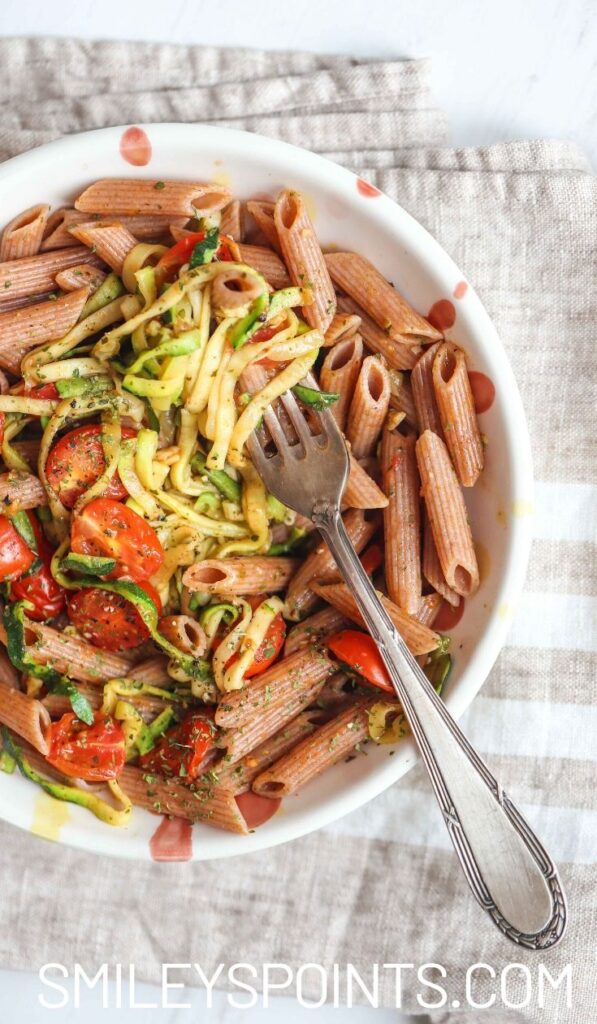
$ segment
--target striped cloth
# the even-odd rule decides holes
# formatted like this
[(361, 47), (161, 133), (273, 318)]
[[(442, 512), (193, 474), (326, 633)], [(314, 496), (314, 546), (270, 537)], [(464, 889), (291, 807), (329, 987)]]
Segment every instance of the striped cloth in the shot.
[[(158, 980), (161, 962), (199, 962), (205, 967), (242, 961), (258, 966), (265, 962), (351, 964), (369, 979), (373, 964), (439, 962), (448, 972), (449, 1007), (430, 1014), (434, 1023), (477, 1020), (479, 1011), (464, 1012), (466, 967), (483, 960), (498, 974), (474, 989), (479, 1003), (498, 995), (486, 1017), (493, 1024), (520, 1021), (589, 1024), (597, 1004), (592, 957), (597, 936), (594, 862), (597, 849), (597, 813), (594, 784), (597, 734), (594, 521), (595, 480), (594, 395), (590, 384), (595, 362), (597, 196), (583, 153), (569, 143), (519, 142), (478, 149), (448, 150), (446, 119), (430, 97), (428, 63), (419, 61), (368, 61), (303, 54), (182, 48), (167, 45), (18, 39), (0, 41), (0, 63), (5, 71), (0, 119), (0, 157), (6, 157), (67, 132), (117, 123), (163, 120), (203, 121), (247, 128), (324, 152), (363, 175), (395, 198), (434, 234), (474, 283), (509, 352), (530, 424), (537, 482), (535, 536), (525, 592), (500, 659), (462, 724), (558, 861), (570, 903), (570, 926), (563, 944), (543, 956), (515, 950), (483, 918), (466, 887), (423, 771), (419, 767), (365, 808), (294, 844), (227, 863), (174, 866), (119, 863), (48, 845), (6, 826), (0, 826), (0, 858), (5, 896), (0, 905), (0, 964), (34, 969), (46, 961), (79, 962), (91, 971), (104, 961), (136, 964), (141, 977)], [(513, 960), (527, 966), (532, 985), (526, 1006), (506, 1010), (499, 988), (499, 972)], [(539, 962), (555, 977), (570, 963), (573, 1004), (567, 1008), (564, 984), (539, 1006)], [(506, 972), (509, 1004), (525, 1003), (527, 982), (523, 968)], [(403, 1008), (422, 1014), (415, 971), (404, 971)], [(382, 1002), (395, 1005), (394, 975), (380, 970)], [(321, 982), (306, 977), (303, 991), (318, 996)]]

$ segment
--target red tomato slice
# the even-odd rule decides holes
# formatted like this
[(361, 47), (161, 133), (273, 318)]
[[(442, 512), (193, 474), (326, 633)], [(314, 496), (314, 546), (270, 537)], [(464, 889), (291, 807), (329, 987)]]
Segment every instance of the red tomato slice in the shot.
[(253, 343), (265, 341), (269, 340), (281, 329), (279, 325), (278, 326), (264, 327), (257, 330), (252, 336), (250, 340)]
[(235, 799), (249, 829), (253, 829), (263, 824), (273, 816), (279, 808), (282, 800), (278, 798), (269, 799), (251, 791), (247, 792), (237, 796)]
[(54, 617), (64, 610), (65, 604), (66, 592), (56, 581), (52, 575), (50, 567), (51, 560), (54, 550), (46, 539), (35, 513), (31, 511), (27, 513), (36, 538), (38, 555), (43, 564), (37, 571), (24, 576), (12, 584), (10, 590), (10, 597), (12, 601), (26, 600), (34, 607), (27, 609), (27, 617), (35, 621), (45, 621)]
[(330, 651), (341, 661), (373, 685), (387, 692), (395, 692), (385, 665), (376, 644), (368, 634), (355, 630), (345, 630), (327, 639), (327, 645)]
[(125, 737), (122, 727), (113, 719), (96, 712), (93, 725), (88, 726), (78, 720), (74, 714), (70, 712), (63, 715), (61, 719), (50, 724), (47, 735), (49, 750), (47, 757), (48, 762), (65, 775), (93, 782), (99, 782), (117, 778), (125, 764)]
[[(162, 256), (155, 267), (158, 281), (161, 282), (172, 279), (179, 268), (190, 261), (194, 247), (205, 239), (205, 231), (191, 233), (183, 237)], [(221, 236), (220, 244), (216, 253), (217, 259), (229, 261), (233, 259), (227, 240), (227, 236)]]
[(0, 516), (0, 582), (16, 580), (24, 574), (31, 566), (35, 560), (35, 556), (9, 520), (5, 516)]
[(166, 777), (176, 777), (184, 781), (193, 781), (211, 760), (217, 749), (214, 742), (214, 725), (208, 718), (205, 712), (190, 712), (182, 721), (164, 734), (153, 749), (140, 757), (140, 764), (147, 772), (153, 772)]
[[(149, 638), (150, 633), (133, 604), (122, 596), (99, 588), (91, 588), (76, 592), (68, 598), (67, 610), (69, 618), (80, 634), (97, 648), (114, 652), (135, 648)], [(156, 605), (159, 615), (161, 612), (161, 603), (155, 589), (146, 581), (135, 581), (148, 595)]]
[(27, 395), (35, 398), (49, 400), (59, 400), (60, 396), (55, 383), (50, 382), (45, 384), (28, 385), (22, 383), (13, 389), (11, 389), (11, 393), (18, 395)]
[[(244, 674), (245, 679), (251, 678), (265, 671), (277, 658), (283, 646), (286, 635), (286, 625), (280, 612), (272, 621), (266, 633), (262, 642), (256, 652), (253, 661)], [(250, 596), (248, 599), (253, 611), (266, 599), (266, 594)], [(235, 652), (228, 660), (225, 665), (225, 671), (238, 659), (239, 655)], [(212, 646), (213, 650), (217, 649), (218, 643)]]
[[(59, 439), (50, 451), (46, 465), (46, 471), (49, 484), (65, 507), (72, 509), (79, 497), (95, 483), (105, 469), (105, 461), (101, 438), (102, 427), (98, 424), (87, 424), (71, 431)], [(121, 500), (127, 497), (127, 493), (116, 471), (105, 492), (105, 496), (117, 500)], [(122, 437), (126, 439), (136, 436), (136, 431), (127, 427), (122, 427)]]
[(112, 557), (117, 560), (118, 565), (115, 575), (130, 575), (136, 580), (148, 579), (157, 571), (163, 562), (164, 553), (155, 531), (146, 523), (144, 519), (127, 506), (109, 498), (103, 497), (91, 501), (73, 521), (71, 529), (71, 547), (74, 552), (81, 554)]

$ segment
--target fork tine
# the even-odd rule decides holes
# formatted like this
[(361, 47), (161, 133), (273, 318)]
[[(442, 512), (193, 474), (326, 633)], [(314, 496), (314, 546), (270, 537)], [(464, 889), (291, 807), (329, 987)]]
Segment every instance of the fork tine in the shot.
[(257, 432), (253, 432), (247, 440), (247, 447), (253, 463), (260, 476), (265, 479), (268, 469), (268, 463), (273, 460), (267, 458), (258, 437)]
[(269, 406), (265, 411), (263, 417), (265, 425), (277, 447), (279, 452), (283, 452), (289, 447), (289, 443), (273, 407)]
[(304, 447), (311, 443), (313, 438), (307, 422), (293, 394), (289, 390), (279, 397)]

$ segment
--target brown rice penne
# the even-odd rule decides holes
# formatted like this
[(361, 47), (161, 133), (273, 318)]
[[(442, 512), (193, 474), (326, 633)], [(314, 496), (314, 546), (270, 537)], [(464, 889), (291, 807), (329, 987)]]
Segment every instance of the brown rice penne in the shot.
[(440, 564), (427, 511), (424, 511), (422, 568), (423, 575), (428, 584), (450, 604), (456, 608), (460, 603), (460, 596), (448, 586)]
[(259, 229), (270, 245), (277, 253), (281, 254), (282, 252), (280, 241), (277, 230), (274, 217), (275, 205), (273, 202), (250, 200), (246, 205), (248, 213), (253, 217)]
[(447, 449), (443, 441), (430, 430), (426, 430), (417, 441), (416, 450), (423, 495), (441, 568), (448, 586), (462, 596), (469, 596), (477, 590), (479, 585), (479, 571), (464, 499)]
[(356, 334), (351, 337), (338, 343), (327, 354), (322, 365), (319, 377), (322, 390), (339, 394), (339, 399), (331, 405), (330, 410), (340, 429), (344, 429), (352, 396), (359, 374), (363, 357), (363, 346), (360, 334)]
[(374, 454), (389, 406), (390, 390), (388, 373), (383, 363), (375, 356), (367, 356), (363, 361), (353, 394), (347, 418), (346, 435), (351, 445), (351, 449), (355, 458), (361, 458)]
[(163, 616), (159, 621), (159, 629), (161, 634), (183, 653), (188, 654), (195, 658), (201, 658), (205, 653), (207, 646), (207, 641), (204, 631), (198, 622), (188, 615), (175, 615)]
[(241, 242), (243, 237), (241, 204), (239, 200), (233, 200), (226, 205), (222, 211), (220, 222), (220, 233), (227, 236), (237, 243)]
[(84, 246), (72, 246), (57, 252), (44, 253), (17, 260), (12, 260), (0, 263), (0, 309), (6, 308), (6, 304), (23, 297), (39, 296), (54, 291), (56, 274), (65, 269), (82, 264), (102, 266), (97, 256)]
[(423, 339), (435, 340), (442, 337), (441, 333), (416, 311), (367, 259), (359, 254), (351, 252), (336, 252), (327, 254), (325, 258), (328, 269), (335, 284), (357, 302), (362, 308), (382, 329), (391, 338), (404, 343), (420, 344)]
[(304, 619), (291, 628), (286, 638), (283, 655), (288, 656), (296, 651), (313, 644), (317, 644), (325, 637), (346, 628), (349, 620), (333, 607), (328, 606)]
[(368, 738), (369, 708), (376, 702), (373, 698), (367, 701), (360, 701), (350, 706), (326, 723), (317, 728), (277, 761), (255, 778), (252, 785), (253, 791), (262, 796), (275, 798), (287, 796), (296, 792), (322, 772), (345, 758), (357, 744)]
[(365, 345), (369, 351), (382, 355), (390, 368), (397, 370), (412, 370), (423, 350), (419, 345), (408, 343), (389, 337), (387, 333), (350, 297), (342, 295), (338, 297), (337, 303), (338, 309), (344, 316), (357, 315), (361, 322), (359, 329)]
[[(70, 226), (90, 221), (90, 213), (71, 209), (61, 209), (52, 214), (47, 221), (45, 235), (41, 247), (41, 251), (54, 250), (72, 245), (72, 235), (69, 230)], [(139, 240), (160, 240), (168, 233), (171, 223), (182, 228), (188, 222), (188, 217), (184, 216), (174, 219), (168, 215), (143, 214), (136, 216), (120, 216), (119, 221)]]
[[(440, 641), (439, 635), (424, 626), (414, 617), (410, 616), (382, 594), (377, 594), (382, 604), (406, 644), (414, 655), (426, 654), (436, 649)], [(313, 588), (318, 595), (353, 621), (365, 628), (365, 625), (354, 598), (345, 583), (323, 584), (313, 584)]]
[(343, 505), (348, 507), (366, 509), (387, 508), (388, 499), (381, 489), (354, 456), (349, 451), (349, 459), (350, 463), (349, 474), (343, 497)]
[(82, 264), (59, 272), (55, 277), (56, 285), (64, 291), (69, 292), (74, 291), (82, 287), (87, 287), (90, 295), (96, 291), (107, 277), (106, 273), (98, 268)]
[(3, 230), (0, 242), (0, 261), (12, 260), (32, 256), (39, 252), (50, 208), (48, 204), (39, 204), (24, 211), (15, 217)]
[(273, 250), (260, 246), (245, 244), (238, 244), (240, 261), (247, 264), (255, 269), (263, 276), (270, 286), (276, 290), (288, 287), (291, 283), (287, 269), (281, 259)]
[(404, 414), (404, 419), (413, 427), (417, 427), (417, 419), (410, 379), (404, 373), (397, 371), (389, 370), (390, 386), (390, 409)]
[(27, 632), (34, 635), (35, 641), (28, 644), (27, 651), (38, 664), (49, 664), (59, 672), (80, 680), (92, 682), (101, 682), (116, 678), (126, 677), (131, 666), (127, 659), (111, 652), (100, 650), (83, 640), (60, 631), (44, 624), (27, 621)]
[[(316, 597), (310, 587), (311, 580), (323, 582), (338, 578), (338, 569), (330, 550), (324, 541), (320, 541), (304, 560), (289, 583), (286, 595), (285, 610), (285, 617), (295, 620), (302, 618), (310, 611), (317, 602)], [(344, 526), (356, 551), (360, 554), (377, 529), (377, 521), (366, 519), (363, 510), (351, 509), (343, 515)]]
[(0, 722), (14, 731), (44, 755), (48, 753), (48, 746), (45, 733), (50, 723), (50, 714), (39, 700), (31, 698), (18, 689), (14, 689), (10, 683), (0, 678)]
[(293, 283), (299, 287), (312, 289), (313, 301), (303, 307), (303, 316), (309, 325), (325, 333), (336, 311), (336, 295), (316, 233), (302, 196), (298, 193), (286, 189), (281, 192), (276, 201), (274, 215), (275, 224), (284, 260)]
[(419, 359), (411, 374), (410, 380), (418, 430), (421, 435), (426, 430), (430, 430), (443, 438), (441, 420), (436, 400), (433, 378), (433, 363), (440, 346), (439, 342), (428, 348)]
[(0, 312), (0, 367), (18, 375), (23, 356), (32, 349), (44, 343), (63, 337), (77, 323), (89, 294), (89, 288), (83, 287), (55, 299), (29, 306), (21, 310), (9, 312)]
[(127, 764), (118, 778), (121, 787), (132, 803), (154, 813), (172, 816), (242, 834), (247, 834), (249, 830), (238, 806), (231, 790), (200, 779), (195, 782), (183, 783), (176, 778), (168, 779), (145, 772), (140, 768)]
[[(215, 714), (216, 724), (226, 729), (259, 726), (262, 720), (280, 714), (282, 721), (291, 719), (314, 699), (313, 695), (336, 669), (327, 655), (311, 644), (280, 660), (258, 676), (242, 689), (226, 693)], [(277, 730), (277, 725), (262, 736), (263, 740)], [(257, 745), (258, 741), (250, 749)]]
[(389, 502), (384, 512), (385, 574), (389, 597), (398, 605), (411, 615), (415, 615), (420, 605), (422, 584), (421, 573), (421, 531), (419, 501), (420, 484), (415, 451), (416, 436), (412, 432), (405, 436), (398, 431), (390, 431), (386, 428), (383, 433), (380, 456), (383, 487)]
[(120, 221), (88, 221), (71, 227), (70, 232), (73, 236), (91, 249), (116, 273), (121, 276), (124, 262), (129, 252), (138, 244), (138, 240)]
[(37, 476), (16, 470), (12, 470), (6, 473), (0, 474), (0, 506), (2, 510), (2, 514), (9, 517), (20, 511), (47, 505), (47, 495)]
[(280, 730), (233, 765), (224, 760), (219, 762), (214, 769), (218, 786), (231, 790), (236, 796), (249, 790), (255, 777), (280, 758), (316, 728), (316, 719), (321, 713), (317, 710), (302, 712), (289, 722)]
[(155, 655), (140, 662), (131, 668), (128, 673), (128, 677), (147, 684), (157, 686), (162, 688), (174, 685), (173, 681), (167, 672), (167, 659), (162, 655)]
[(118, 216), (136, 216), (145, 214), (194, 217), (199, 214), (204, 216), (220, 210), (230, 202), (231, 194), (227, 188), (213, 183), (201, 183), (178, 181), (154, 181), (146, 179), (102, 179), (90, 185), (75, 201), (75, 208), (80, 211)]
[(436, 618), (442, 603), (442, 598), (440, 594), (434, 592), (424, 596), (421, 601), (418, 611), (414, 617), (422, 624), (431, 628)]
[(194, 565), (187, 569), (183, 577), (183, 585), (191, 591), (200, 591), (212, 594), (225, 595), (251, 595), (284, 590), (295, 573), (300, 563), (298, 559), (282, 556), (238, 556), (225, 559), (208, 559)]
[(337, 312), (334, 316), (325, 334), (323, 347), (328, 348), (332, 347), (341, 341), (351, 337), (359, 330), (362, 321), (360, 316), (347, 312)]
[(478, 424), (464, 353), (457, 346), (450, 342), (445, 342), (440, 345), (434, 358), (432, 371), (435, 396), (445, 440), (457, 474), (462, 485), (468, 487), (473, 486), (481, 473), (484, 463), (484, 451)]

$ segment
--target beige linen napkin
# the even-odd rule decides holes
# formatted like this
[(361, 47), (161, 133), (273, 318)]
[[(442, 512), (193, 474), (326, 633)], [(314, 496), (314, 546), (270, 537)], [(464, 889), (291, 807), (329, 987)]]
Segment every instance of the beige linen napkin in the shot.
[[(0, 41), (0, 63), (5, 71), (0, 119), (1, 159), (66, 133), (112, 124), (162, 120), (200, 121), (249, 128), (323, 152), (361, 173), (400, 202), (434, 234), (474, 284), (494, 320), (512, 361), (530, 424), (538, 485), (534, 543), (525, 593), (500, 659), (464, 722), (470, 736), (543, 837), (559, 864), (570, 901), (570, 927), (560, 947), (542, 955), (515, 950), (488, 924), (468, 892), (420, 767), (367, 807), (292, 845), (218, 864), (163, 865), (102, 860), (37, 839), (0, 824), (2, 899), (0, 910), (0, 963), (5, 967), (36, 969), (45, 962), (80, 963), (90, 971), (105, 961), (137, 964), (140, 977), (158, 981), (161, 961), (201, 963), (206, 968), (237, 962), (351, 964), (370, 979), (373, 963), (442, 964), (448, 972), (449, 1005), (431, 1016), (434, 1021), (478, 1020), (478, 1011), (464, 1012), (466, 967), (483, 960), (498, 976), (474, 989), (479, 1003), (498, 993), (487, 1020), (589, 1024), (597, 1002), (592, 959), (597, 935), (594, 862), (597, 843), (595, 792), (595, 569), (591, 509), (595, 497), (594, 392), (596, 186), (581, 152), (565, 142), (524, 142), (455, 151), (446, 148), (446, 120), (430, 98), (427, 62), (175, 47), (170, 45), (15, 39)], [(532, 986), (528, 1006), (507, 1010), (499, 996), (499, 973), (514, 960), (528, 968)], [(572, 1007), (567, 1007), (565, 984), (538, 1006), (539, 962), (555, 977), (571, 963)], [(524, 1003), (526, 984), (523, 968), (506, 973), (509, 1004)], [(415, 971), (405, 971), (403, 1008), (422, 1014)], [(380, 970), (382, 1002), (395, 1005), (393, 974)]]

